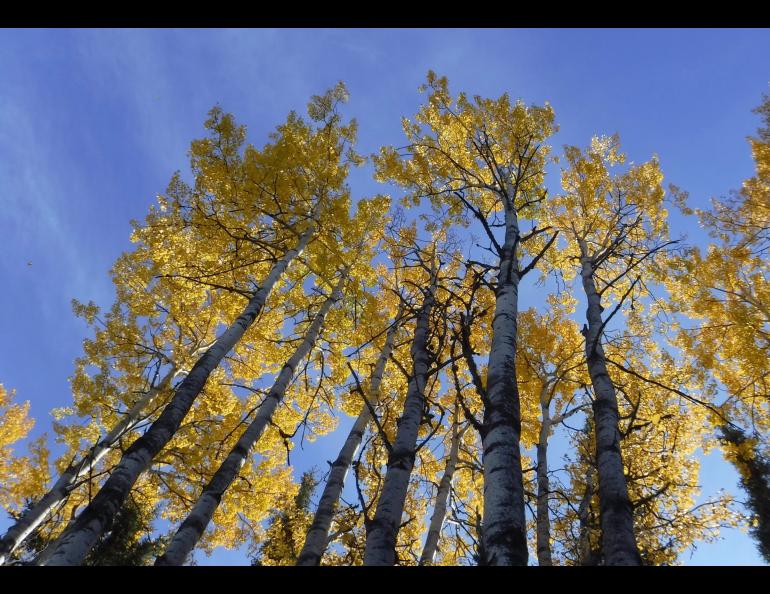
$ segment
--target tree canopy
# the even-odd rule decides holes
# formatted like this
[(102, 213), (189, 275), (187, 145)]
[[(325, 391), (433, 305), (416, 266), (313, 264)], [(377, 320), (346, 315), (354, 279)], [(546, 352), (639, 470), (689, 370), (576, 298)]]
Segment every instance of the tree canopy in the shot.
[[(90, 329), (70, 378), (72, 404), (52, 410), (54, 443), (44, 436), (19, 449), (35, 422), (0, 383), (0, 500), (12, 523), (0, 542), (0, 563), (115, 565), (183, 564), (220, 546), (245, 549), (255, 565), (672, 565), (695, 543), (717, 539), (722, 526), (748, 529), (766, 561), (770, 556), (770, 96), (756, 110), (763, 122), (749, 142), (757, 172), (727, 198), (714, 199), (710, 209), (691, 209), (685, 190), (663, 186), (666, 163), (650, 154), (637, 163), (621, 151), (619, 134), (587, 137), (585, 147), (551, 145), (558, 126), (552, 105), (450, 92), (449, 80), (429, 71), (420, 108), (401, 122), (405, 140), (367, 157), (356, 152), (358, 122), (345, 116), (348, 91), (343, 83), (309, 99), (305, 115), (292, 112), (267, 137), (247, 143), (247, 128), (219, 106), (209, 111), (202, 138), (191, 141), (188, 172), (176, 172), (143, 221), (133, 221), (132, 249), (119, 256), (110, 272), (116, 296), (112, 305), (73, 300), (73, 311)], [(715, 447), (736, 468), (743, 493), (701, 493), (700, 458)], [(384, 193), (357, 196), (350, 182), (351, 169), (370, 164)], [(709, 232), (708, 245), (692, 244), (669, 209)], [(313, 471), (297, 472), (297, 459), (312, 463)], [(520, 306), (524, 293), (538, 306)]]

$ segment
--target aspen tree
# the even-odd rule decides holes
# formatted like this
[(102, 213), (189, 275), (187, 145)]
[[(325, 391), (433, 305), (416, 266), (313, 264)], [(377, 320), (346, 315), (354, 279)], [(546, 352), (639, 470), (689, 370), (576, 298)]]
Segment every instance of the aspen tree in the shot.
[[(28, 444), (29, 456), (14, 455), (14, 444), (28, 436), (35, 422), (29, 415), (29, 402), (18, 404), (13, 402), (15, 390), (8, 390), (0, 383), (0, 505), (18, 517), (25, 513), (25, 505), (34, 500), (48, 480), (48, 453), (44, 436)], [(4, 538), (2, 542), (3, 550), (3, 562), (8, 561), (13, 548), (6, 543), (10, 541)]]
[[(180, 367), (187, 359), (179, 352), (178, 363), (172, 359), (173, 355), (160, 344), (165, 341), (147, 327), (140, 329), (134, 316), (127, 312), (126, 305), (119, 300), (105, 316), (103, 329), (97, 330), (95, 339), (84, 342), (86, 354), (76, 362), (76, 373), (72, 380), (76, 408), (82, 416), (100, 417), (98, 422), (92, 421), (91, 425), (113, 426), (98, 438), (97, 442), (83, 453), (78, 452), (80, 440), (95, 427), (77, 423), (67, 426), (58, 423), (55, 428), (61, 439), (69, 445), (70, 451), (62, 456), (71, 460), (49, 490), (24, 511), (0, 541), (0, 559), (22, 544), (55, 509), (60, 507), (75, 489), (91, 476), (110, 451), (148, 416), (148, 410), (159, 395), (169, 392), (173, 379), (184, 373)], [(85, 305), (75, 302), (75, 311), (92, 324), (100, 315), (94, 304)], [(174, 344), (178, 351), (184, 351), (181, 332)], [(99, 369), (99, 373), (89, 377), (86, 370), (89, 365)], [(111, 407), (128, 408), (119, 415), (112, 414)], [(59, 418), (64, 411), (54, 411)]]
[[(400, 264), (403, 274), (398, 287), (394, 287), (409, 303), (414, 316), (414, 330), (409, 342), (409, 365), (399, 367), (408, 382), (402, 412), (397, 416), (395, 437), (386, 445), (388, 452), (387, 466), (374, 516), (368, 523), (364, 561), (364, 565), (390, 565), (408, 562), (417, 564), (419, 560), (419, 547), (415, 553), (414, 545), (420, 546), (414, 538), (401, 556), (396, 551), (400, 529), (405, 524), (412, 529), (419, 525), (413, 517), (402, 523), (405, 506), (412, 484), (421, 482), (413, 473), (415, 466), (432, 465), (432, 457), (423, 447), (442, 428), (446, 408), (439, 404), (440, 384), (438, 373), (446, 364), (449, 330), (445, 320), (448, 306), (452, 299), (451, 293), (445, 286), (455, 273), (454, 239), (446, 234), (446, 227), (429, 220), (424, 228), (430, 235), (424, 239), (419, 238), (416, 225), (399, 230), (392, 239), (401, 249)], [(433, 414), (432, 409), (440, 411), (440, 419)], [(418, 444), (419, 435), (425, 435), (424, 439)]]
[(328, 545), (329, 531), (336, 508), (343, 489), (346, 474), (361, 443), (366, 429), (371, 421), (372, 409), (378, 402), (380, 386), (387, 363), (391, 355), (396, 334), (401, 323), (402, 309), (399, 308), (395, 319), (391, 321), (385, 336), (385, 340), (370, 379), (366, 397), (367, 401), (361, 405), (361, 410), (349, 432), (337, 457), (331, 465), (329, 476), (326, 482), (303, 547), (298, 557), (297, 565), (318, 565)]
[[(664, 192), (661, 186), (662, 177), (657, 160), (629, 168), (627, 172), (613, 176), (609, 169), (625, 160), (619, 150), (617, 138), (595, 137), (586, 151), (573, 147), (565, 147), (566, 168), (562, 174), (563, 194), (553, 201), (554, 208), (549, 212), (549, 222), (561, 232), (568, 244), (563, 256), (566, 268), (579, 264), (578, 272), (587, 302), (586, 323), (583, 329), (586, 361), (594, 391), (593, 411), (597, 453), (598, 481), (604, 559), (607, 565), (639, 565), (641, 561), (634, 533), (633, 512), (627, 489), (618, 426), (618, 408), (616, 390), (609, 372), (602, 343), (607, 325), (624, 305), (640, 298), (646, 289), (645, 274), (655, 260), (672, 242), (667, 240), (666, 212), (662, 205)], [(604, 317), (603, 301), (615, 301), (614, 309)]]
[[(604, 349), (608, 364), (614, 371), (613, 381), (618, 397), (620, 446), (624, 454), (624, 470), (633, 516), (635, 534), (643, 565), (669, 565), (678, 563), (681, 555), (698, 540), (711, 541), (717, 537), (720, 527), (734, 525), (730, 495), (718, 494), (700, 502), (695, 501), (700, 493), (698, 477), (701, 463), (695, 453), (708, 442), (708, 418), (714, 413), (707, 407), (693, 402), (690, 398), (710, 399), (712, 390), (707, 376), (694, 360), (666, 352), (650, 313), (640, 314), (641, 304), (627, 315), (627, 329), (623, 332), (616, 332)], [(601, 545), (600, 494), (596, 485), (597, 473), (594, 419), (589, 419), (585, 429), (573, 436), (574, 449), (577, 453), (567, 467), (571, 485), (566, 490), (562, 500), (564, 516), (554, 521), (564, 553), (563, 563), (571, 564), (606, 564)]]
[[(764, 460), (769, 457), (770, 415), (770, 243), (770, 96), (765, 95), (763, 103), (753, 111), (761, 115), (763, 126), (749, 139), (756, 175), (744, 181), (741, 188), (725, 199), (712, 199), (711, 209), (695, 209), (701, 224), (715, 241), (703, 250), (696, 246), (688, 248), (682, 256), (672, 261), (663, 280), (672, 295), (672, 305), (688, 319), (681, 320), (677, 346), (711, 372), (721, 387), (719, 413), (710, 417), (726, 458), (734, 463), (752, 504), (750, 532), (757, 537), (760, 550), (767, 559), (770, 513), (760, 493), (767, 490), (767, 477), (763, 474)], [(679, 193), (680, 203), (686, 215), (694, 212), (685, 205), (686, 194)]]
[[(447, 80), (429, 72), (427, 89), (430, 93), (426, 104), (419, 110), (414, 123), (404, 118), (403, 127), (409, 143), (402, 153), (393, 148), (383, 148), (376, 161), (379, 179), (398, 183), (412, 191), (416, 201), (427, 196), (438, 209), (446, 207), (451, 218), (464, 226), (470, 218), (480, 225), (496, 258), (495, 312), (490, 350), (482, 435), (485, 484), (483, 521), (484, 563), (494, 565), (526, 565), (528, 556), (520, 452), (521, 420), (515, 370), (519, 280), (534, 268), (555, 239), (555, 235), (547, 236), (548, 228), (534, 228), (530, 233), (521, 233), (520, 218), (537, 218), (546, 198), (543, 182), (549, 149), (545, 142), (555, 129), (553, 111), (548, 105), (527, 107), (521, 100), (512, 105), (507, 94), (497, 99), (485, 99), (477, 96), (471, 101), (461, 92), (455, 101), (449, 94)], [(500, 242), (493, 230), (498, 227), (504, 227), (504, 237)], [(534, 256), (528, 264), (522, 264), (521, 258), (526, 252)]]
[(311, 351), (323, 325), (324, 319), (329, 310), (341, 297), (344, 284), (347, 280), (347, 270), (341, 273), (334, 289), (315, 315), (302, 341), (294, 353), (284, 365), (272, 388), (260, 405), (257, 413), (225, 460), (220, 466), (197, 500), (190, 513), (177, 531), (164, 554), (158, 558), (155, 565), (181, 565), (193, 549), (208, 525), (222, 497), (246, 461), (253, 445), (261, 436), (271, 419), (276, 408), (283, 397), (287, 387), (300, 363)]
[(167, 550), (156, 562), (160, 565), (181, 565), (198, 542), (212, 518), (224, 495), (247, 460), (250, 451), (272, 421), (278, 404), (282, 401), (300, 363), (310, 354), (323, 330), (325, 321), (332, 308), (342, 299), (344, 286), (350, 283), (351, 269), (361, 271), (361, 265), (377, 244), (365, 248), (363, 238), (371, 226), (383, 223), (384, 207), (388, 202), (380, 197), (370, 200), (361, 200), (354, 216), (348, 219), (344, 211), (337, 212), (338, 233), (332, 233), (329, 229), (319, 241), (323, 243), (324, 250), (310, 253), (304, 262), (309, 268), (323, 271), (333, 266), (342, 266), (332, 290), (312, 317), (308, 314), (309, 325), (295, 350), (282, 367), (272, 387), (258, 407), (255, 418), (247, 427), (203, 490), (189, 514), (178, 529)]
[(261, 311), (271, 291), (289, 265), (306, 247), (316, 232), (317, 220), (340, 191), (346, 172), (344, 148), (355, 132), (354, 127), (340, 127), (336, 105), (348, 97), (343, 85), (339, 86), (322, 97), (315, 97), (309, 105), (309, 113), (320, 125), (317, 131), (310, 130), (293, 114), (277, 135), (278, 140), (292, 134), (300, 158), (293, 164), (291, 154), (278, 154), (285, 160), (274, 163), (279, 177), (284, 174), (283, 169), (304, 173), (307, 182), (300, 188), (293, 188), (289, 195), (305, 194), (295, 207), (297, 211), (292, 232), (296, 238), (293, 245), (280, 256), (273, 257), (269, 272), (256, 290), (248, 294), (248, 303), (238, 317), (197, 361), (161, 414), (146, 433), (131, 445), (98, 493), (73, 524), (60, 538), (48, 562), (53, 565), (80, 563), (101, 534), (105, 531), (136, 481), (164, 446), (173, 436), (209, 377), (225, 356), (239, 341)]
[(437, 550), (442, 529), (447, 512), (447, 505), (459, 457), (460, 443), (464, 432), (468, 429), (469, 425), (465, 424), (461, 429), (458, 415), (458, 411), (456, 407), (452, 424), (450, 444), (446, 459), (444, 472), (438, 485), (428, 531), (419, 562), (420, 565), (428, 565), (433, 563)]
[(521, 312), (519, 318), (519, 328), (520, 332), (518, 377), (524, 414), (523, 433), (525, 443), (534, 445), (536, 449), (536, 545), (538, 565), (545, 566), (553, 565), (551, 546), (551, 524), (549, 508), (552, 497), (549, 475), (548, 451), (549, 441), (554, 429), (573, 415), (584, 411), (586, 405), (580, 402), (579, 386), (589, 381), (585, 372), (582, 342), (577, 325), (566, 317), (574, 308), (574, 300), (564, 296), (560, 299), (553, 295), (549, 295), (549, 309), (542, 316), (532, 309)]

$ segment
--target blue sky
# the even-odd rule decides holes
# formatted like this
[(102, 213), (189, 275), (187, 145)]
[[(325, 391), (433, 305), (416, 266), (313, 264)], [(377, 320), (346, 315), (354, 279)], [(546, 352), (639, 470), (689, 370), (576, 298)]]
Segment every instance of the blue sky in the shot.
[[(344, 79), (352, 96), (347, 112), (360, 121), (359, 151), (368, 155), (384, 144), (402, 144), (400, 117), (413, 115), (422, 97), (417, 91), (429, 68), (449, 77), (451, 90), (494, 97), (505, 91), (530, 103), (551, 102), (560, 128), (553, 144), (586, 144), (594, 133), (619, 133), (629, 160), (642, 161), (657, 153), (667, 180), (690, 192), (693, 205), (705, 204), (709, 197), (723, 195), (753, 173), (746, 137), (756, 129), (759, 118), (750, 112), (768, 90), (770, 38), (769, 30), (420, 30), (85, 30), (4, 30), (0, 38), (0, 226), (3, 239), (0, 262), (4, 290), (0, 294), (0, 321), (5, 339), (0, 344), (0, 382), (17, 390), (17, 399), (32, 401), (32, 414), (38, 421), (33, 436), (50, 429), (50, 408), (69, 404), (68, 381), (87, 329), (70, 312), (72, 297), (108, 306), (114, 297), (107, 272), (115, 258), (129, 247), (130, 219), (141, 219), (176, 169), (186, 172), (189, 140), (201, 136), (206, 113), (216, 102), (248, 126), (249, 139), (258, 145), (291, 108), (302, 112), (309, 97)], [(700, 546), (688, 563), (754, 564), (761, 563), (748, 536), (731, 531), (722, 543)], [(737, 477), (715, 454), (705, 461), (703, 481), (706, 490), (733, 489)], [(385, 190), (370, 180), (369, 170), (359, 170), (350, 179), (356, 196)], [(674, 217), (671, 232), (700, 237), (698, 230)]]

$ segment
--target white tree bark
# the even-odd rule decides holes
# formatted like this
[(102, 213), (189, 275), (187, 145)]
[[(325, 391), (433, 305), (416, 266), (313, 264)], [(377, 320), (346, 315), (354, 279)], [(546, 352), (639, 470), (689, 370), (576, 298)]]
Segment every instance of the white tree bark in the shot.
[(483, 563), (487, 565), (526, 565), (528, 557), (524, 505), (524, 493), (520, 451), (521, 421), (515, 362), (516, 358), (519, 271), (516, 249), (519, 239), (519, 230), (516, 212), (510, 206), (506, 211), (506, 225), (505, 240), (502, 249), (497, 287), (492, 341), (488, 366), (487, 399), (484, 409), (482, 438), (484, 477), (484, 512), (482, 534)]
[(418, 565), (427, 565), (432, 564), (437, 550), (441, 532), (446, 514), (447, 504), (451, 489), (452, 482), (459, 455), (460, 440), (465, 430), (460, 430), (458, 421), (455, 415), (452, 430), (452, 436), (450, 444), (450, 448), (446, 462), (445, 469), (438, 487), (436, 498), (427, 536)]
[[(371, 419), (370, 407), (364, 403), (359, 414), (330, 470), (329, 475), (304, 544), (297, 561), (298, 566), (315, 566), (319, 564), (328, 546), (328, 536), (333, 517), (344, 487), (345, 478), (355, 455), (361, 443), (365, 431)], [(373, 407), (379, 399), (379, 389), (387, 362), (391, 354), (396, 333), (400, 324), (401, 308), (387, 332), (385, 342), (376, 363), (371, 378), (368, 399)]]
[(550, 542), (550, 529), (549, 506), (550, 485), (548, 475), (548, 461), (547, 457), (548, 445), (552, 424), (550, 416), (550, 403), (549, 392), (550, 383), (546, 381), (540, 394), (541, 415), (541, 426), (537, 448), (537, 487), (536, 518), (537, 554), (539, 566), (553, 566)]
[(44, 495), (11, 526), (0, 541), (0, 565), (4, 564), (12, 552), (29, 537), (48, 516), (54, 508), (67, 498), (79, 479), (87, 475), (122, 437), (126, 433), (141, 420), (141, 415), (158, 394), (167, 388), (172, 380), (180, 371), (173, 365), (158, 384), (152, 388), (133, 405), (121, 420), (95, 445), (80, 459), (71, 463), (60, 476), (49, 491)]
[(549, 501), (550, 497), (550, 482), (548, 476), (548, 445), (552, 429), (574, 414), (584, 409), (583, 405), (575, 407), (555, 417), (551, 417), (550, 408), (554, 387), (559, 378), (551, 374), (544, 382), (540, 395), (541, 417), (541, 426), (536, 450), (537, 458), (536, 531), (536, 542), (538, 561), (539, 566), (553, 566), (551, 546)]
[(593, 263), (582, 243), (581, 278), (588, 304), (587, 313), (587, 331), (585, 335), (586, 360), (595, 396), (593, 405), (594, 423), (596, 435), (596, 449), (600, 519), (602, 531), (602, 548), (605, 565), (642, 565), (635, 538), (633, 522), (633, 510), (628, 493), (620, 445), (621, 438), (618, 426), (619, 415), (615, 388), (608, 373), (605, 356), (601, 342), (602, 326), (602, 315), (601, 297), (596, 290)]
[(164, 554), (156, 560), (155, 565), (182, 565), (199, 540), (208, 525), (224, 494), (235, 479), (248, 458), (249, 452), (261, 436), (271, 419), (277, 406), (282, 399), (298, 365), (309, 354), (322, 328), (325, 317), (330, 309), (342, 297), (342, 289), (347, 277), (347, 270), (341, 276), (331, 295), (324, 301), (309, 327), (303, 340), (281, 370), (270, 391), (261, 404), (255, 417), (217, 470), (208, 484), (204, 489), (187, 517), (180, 526)]
[(414, 465), (419, 427), (425, 411), (425, 390), (428, 372), (431, 360), (428, 350), (430, 315), (435, 301), (436, 273), (432, 270), (431, 286), (426, 290), (423, 303), (418, 314), (411, 350), (413, 369), (409, 382), (402, 415), (398, 422), (397, 434), (388, 459), (386, 475), (374, 517), (367, 532), (363, 564), (393, 566), (396, 560), (395, 546), (408, 488), (410, 475)]
[(311, 224), (301, 235), (297, 244), (275, 263), (263, 284), (254, 294), (241, 314), (206, 351), (194, 365), (158, 418), (143, 436), (136, 440), (126, 451), (110, 476), (88, 506), (83, 510), (73, 526), (64, 532), (56, 543), (47, 565), (80, 565), (103, 533), (111, 526), (112, 522), (139, 476), (149, 467), (153, 459), (172, 438), (212, 372), (239, 341), (261, 311), (270, 293), (289, 265), (305, 248), (315, 232), (315, 223)]

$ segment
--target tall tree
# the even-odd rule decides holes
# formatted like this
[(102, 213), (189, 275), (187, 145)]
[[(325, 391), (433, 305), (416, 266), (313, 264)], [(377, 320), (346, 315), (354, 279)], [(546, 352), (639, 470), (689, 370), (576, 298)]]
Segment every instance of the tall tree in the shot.
[(470, 426), (466, 424), (461, 428), (458, 414), (459, 410), (456, 406), (451, 427), (451, 437), (448, 451), (446, 454), (445, 467), (439, 483), (437, 489), (427, 535), (419, 561), (419, 565), (429, 565), (433, 563), (437, 551), (442, 529), (447, 513), (447, 506), (450, 493), (459, 458), (460, 444), (464, 433)]
[(178, 529), (164, 554), (158, 558), (156, 565), (181, 565), (193, 549), (208, 525), (224, 493), (237, 476), (240, 469), (245, 463), (254, 444), (260, 437), (271, 420), (276, 408), (283, 398), (287, 388), (302, 360), (310, 353), (321, 330), (326, 315), (333, 305), (341, 298), (344, 285), (347, 280), (348, 271), (344, 270), (340, 275), (332, 292), (324, 301), (313, 318), (302, 341), (289, 359), (284, 365), (272, 388), (260, 405), (257, 413), (227, 457), (217, 470), (197, 500), (189, 515)]
[[(201, 538), (209, 523), (216, 522), (215, 511), (222, 520), (222, 509), (227, 508), (228, 517), (244, 503), (245, 493), (231, 494), (235, 479), (239, 478), (255, 492), (257, 483), (264, 484), (266, 490), (270, 488), (266, 471), (275, 464), (276, 452), (262, 446), (263, 436), (271, 427), (275, 429), (271, 441), (282, 443), (288, 454), (292, 446), (292, 440), (302, 426), (302, 435), (315, 418), (323, 431), (332, 429), (327, 420), (317, 414), (315, 402), (326, 388), (322, 385), (326, 376), (333, 383), (340, 382), (340, 346), (350, 344), (350, 333), (355, 331), (349, 322), (351, 310), (358, 306), (353, 294), (372, 279), (367, 258), (371, 258), (377, 246), (377, 234), (371, 228), (383, 227), (388, 201), (383, 197), (360, 201), (352, 218), (346, 210), (337, 213), (337, 234), (327, 231), (319, 241), (323, 243), (323, 250), (316, 250), (303, 259), (304, 268), (315, 271), (318, 286), (308, 299), (300, 283), (295, 284), (299, 294), (290, 296), (291, 301), (297, 301), (297, 308), (292, 317), (294, 340), (286, 336), (284, 362), (277, 366), (269, 390), (254, 390), (264, 395), (239, 422), (224, 435), (219, 447), (230, 452), (223, 459), (213, 455), (207, 461), (216, 470), (212, 476), (207, 468), (203, 473), (207, 476), (206, 483), (190, 492), (193, 509), (186, 509), (180, 527), (165, 554), (158, 560), (158, 564), (180, 564)], [(316, 387), (312, 389), (295, 389), (291, 399), (291, 388), (301, 371), (307, 384), (308, 375), (319, 374)], [(324, 272), (341, 266), (335, 289), (320, 301), (315, 294), (334, 281)], [(256, 469), (245, 463), (258, 441), (260, 453), (268, 455)], [(236, 441), (230, 439), (256, 409), (257, 415)], [(308, 374), (308, 365), (317, 357), (307, 357), (314, 349), (321, 363), (312, 374)], [(232, 505), (224, 506), (224, 498), (232, 496)], [(238, 516), (254, 515), (248, 510), (241, 510)], [(247, 369), (253, 369), (263, 362), (251, 362)], [(305, 320), (297, 321), (304, 309)], [(261, 521), (252, 516), (250, 524)], [(306, 392), (302, 397), (296, 397), (298, 392)], [(338, 301), (343, 307), (333, 308)]]
[(531, 308), (519, 314), (519, 327), (520, 331), (518, 377), (524, 414), (523, 433), (523, 443), (536, 447), (536, 546), (538, 565), (545, 566), (553, 565), (551, 545), (551, 523), (549, 507), (552, 498), (548, 456), (549, 441), (555, 429), (574, 414), (584, 412), (586, 404), (580, 402), (580, 387), (588, 381), (584, 368), (584, 360), (581, 337), (577, 325), (566, 316), (574, 310), (574, 301), (565, 295), (560, 299), (554, 295), (549, 295), (549, 310), (544, 314), (539, 314)]
[(666, 285), (672, 296), (672, 304), (686, 318), (680, 318), (677, 346), (713, 374), (720, 388), (719, 414), (712, 415), (711, 419), (727, 459), (735, 464), (748, 495), (749, 515), (756, 524), (749, 527), (764, 555), (767, 550), (766, 533), (770, 520), (767, 506), (761, 503), (767, 479), (761, 468), (770, 455), (770, 381), (770, 200), (770, 95), (765, 95), (763, 102), (755, 111), (761, 116), (763, 125), (749, 141), (755, 165), (755, 175), (744, 181), (742, 187), (725, 199), (712, 199), (711, 208), (692, 210), (685, 205), (686, 193), (679, 194), (680, 204), (685, 214), (697, 214), (701, 224), (715, 241), (704, 250), (692, 245), (667, 270)]
[(422, 250), (414, 240), (415, 247), (406, 258), (417, 272), (419, 280), (414, 284), (420, 288), (421, 298), (415, 308), (415, 327), (410, 352), (412, 364), (403, 412), (399, 419), (395, 440), (389, 450), (387, 469), (374, 517), (367, 529), (366, 545), (364, 556), (364, 565), (393, 565), (396, 560), (396, 540), (401, 521), (410, 478), (417, 452), (418, 433), (427, 408), (425, 395), (430, 367), (435, 361), (435, 355), (431, 355), (431, 316), (435, 303), (439, 276), (438, 269), (441, 265), (435, 241), (431, 250)]
[[(469, 218), (479, 223), (496, 259), (495, 309), (490, 351), (482, 433), (484, 478), (484, 503), (483, 536), (484, 563), (494, 565), (526, 565), (528, 556), (520, 452), (521, 416), (515, 373), (519, 282), (538, 262), (555, 237), (547, 239), (546, 228), (521, 233), (521, 219), (537, 218), (546, 196), (542, 183), (550, 149), (545, 142), (555, 129), (553, 111), (548, 105), (527, 107), (521, 100), (512, 105), (507, 94), (495, 100), (475, 96), (471, 102), (463, 92), (454, 101), (449, 93), (447, 80), (429, 72), (427, 88), (430, 92), (427, 102), (418, 112), (415, 123), (405, 119), (403, 127), (409, 143), (402, 154), (394, 148), (383, 148), (377, 162), (379, 179), (394, 181), (412, 190), (416, 199), (429, 197), (436, 208), (445, 209), (448, 216), (465, 227)], [(520, 260), (524, 253), (533, 254), (532, 260), (524, 266)], [(498, 227), (505, 229), (501, 242), (493, 231)]]
[[(308, 112), (320, 124), (318, 130), (311, 130), (293, 114), (277, 136), (276, 146), (281, 145), (280, 140), (292, 134), (291, 142), (300, 157), (290, 152), (276, 155), (278, 159), (272, 163), (278, 178), (288, 170), (305, 176), (306, 184), (300, 188), (283, 188), (296, 204), (292, 225), (289, 229), (296, 239), (283, 254), (273, 257), (268, 274), (255, 290), (247, 294), (249, 301), (238, 317), (217, 339), (196, 362), (163, 411), (147, 432), (130, 446), (99, 492), (74, 523), (60, 538), (48, 562), (53, 565), (80, 563), (102, 533), (106, 530), (137, 479), (148, 467), (161, 449), (173, 436), (209, 377), (225, 356), (239, 341), (261, 311), (271, 291), (291, 262), (303, 251), (317, 231), (318, 220), (334, 201), (344, 194), (345, 167), (345, 144), (353, 141), (354, 127), (340, 126), (337, 104), (348, 97), (343, 85), (339, 85), (325, 95), (312, 99)], [(240, 132), (229, 124), (225, 130), (232, 131), (229, 151), (235, 152), (242, 141)], [(300, 202), (294, 197), (298, 194), (303, 197)], [(227, 180), (220, 184), (227, 189)], [(216, 116), (212, 125), (217, 125)]]
[[(721, 526), (735, 525), (730, 497), (726, 494), (711, 496), (698, 503), (700, 461), (696, 452), (709, 442), (709, 417), (714, 413), (706, 406), (690, 399), (710, 398), (711, 387), (707, 376), (695, 361), (667, 351), (649, 313), (639, 314), (640, 306), (628, 313), (625, 331), (616, 331), (605, 346), (606, 361), (613, 370), (613, 382), (618, 398), (620, 447), (624, 453), (624, 472), (632, 509), (635, 535), (643, 565), (671, 565), (680, 562), (682, 554), (697, 541), (714, 541)], [(560, 490), (561, 509), (556, 524), (557, 541), (561, 544), (562, 562), (568, 564), (606, 564), (601, 544), (600, 494), (596, 488), (597, 452), (592, 418), (586, 427), (572, 436), (573, 449), (576, 453), (567, 464), (570, 486)]]
[[(104, 327), (96, 332), (95, 339), (85, 341), (85, 355), (76, 362), (76, 373), (72, 380), (76, 408), (82, 413), (98, 418), (89, 425), (78, 424), (67, 426), (60, 424), (55, 427), (61, 439), (67, 443), (70, 451), (61, 457), (71, 459), (50, 489), (23, 512), (0, 541), (0, 560), (25, 541), (56, 508), (60, 507), (69, 496), (86, 478), (98, 472), (96, 469), (110, 451), (152, 412), (151, 404), (157, 400), (159, 395), (167, 393), (175, 377), (184, 372), (179, 366), (185, 363), (180, 352), (177, 364), (160, 344), (161, 339), (151, 340), (145, 338), (153, 335), (150, 328), (139, 328), (135, 318), (119, 300), (105, 316)], [(78, 451), (81, 438), (90, 433), (97, 424), (103, 426), (112, 422), (111, 428), (100, 436), (95, 444), (82, 453)], [(75, 311), (92, 324), (99, 318), (99, 311), (94, 304), (84, 305), (75, 302)], [(111, 413), (109, 404), (116, 408), (128, 407), (119, 417)], [(85, 370), (90, 367), (100, 371), (92, 377)], [(182, 340), (174, 342), (179, 351), (183, 351)], [(182, 339), (182, 332), (175, 338)]]
[(370, 378), (365, 402), (361, 406), (361, 410), (349, 432), (337, 457), (331, 465), (330, 471), (306, 538), (305, 543), (297, 559), (297, 565), (318, 565), (328, 545), (329, 529), (344, 486), (345, 479), (356, 452), (360, 446), (366, 429), (371, 421), (373, 407), (378, 403), (380, 386), (387, 363), (392, 353), (396, 335), (402, 322), (402, 309), (400, 306), (395, 317), (388, 327), (383, 345)]
[[(6, 390), (3, 384), (0, 384), (0, 506), (8, 510), (11, 517), (16, 520), (25, 513), (48, 480), (48, 449), (45, 445), (45, 434), (28, 445), (29, 455), (14, 455), (14, 444), (27, 437), (36, 422), (29, 415), (29, 401), (19, 405), (13, 402), (15, 392)], [(15, 547), (5, 537), (0, 543), (0, 562), (4, 563), (8, 561)]]
[[(631, 167), (624, 174), (612, 175), (610, 167), (624, 162), (617, 137), (595, 137), (585, 152), (575, 147), (564, 147), (567, 167), (562, 174), (563, 193), (554, 203), (550, 218), (551, 224), (562, 232), (568, 243), (563, 256), (566, 266), (573, 267), (576, 260), (579, 264), (578, 272), (587, 302), (586, 323), (583, 329), (586, 361), (595, 395), (593, 407), (604, 559), (607, 565), (639, 565), (641, 561), (634, 533), (632, 506), (628, 494), (620, 442), (618, 407), (616, 389), (610, 376), (602, 343), (607, 325), (624, 305), (639, 299), (645, 292), (652, 275), (646, 271), (671, 242), (667, 240), (666, 212), (662, 205), (664, 192), (661, 186), (662, 177), (657, 160)], [(602, 300), (616, 302), (609, 315), (603, 316)]]

